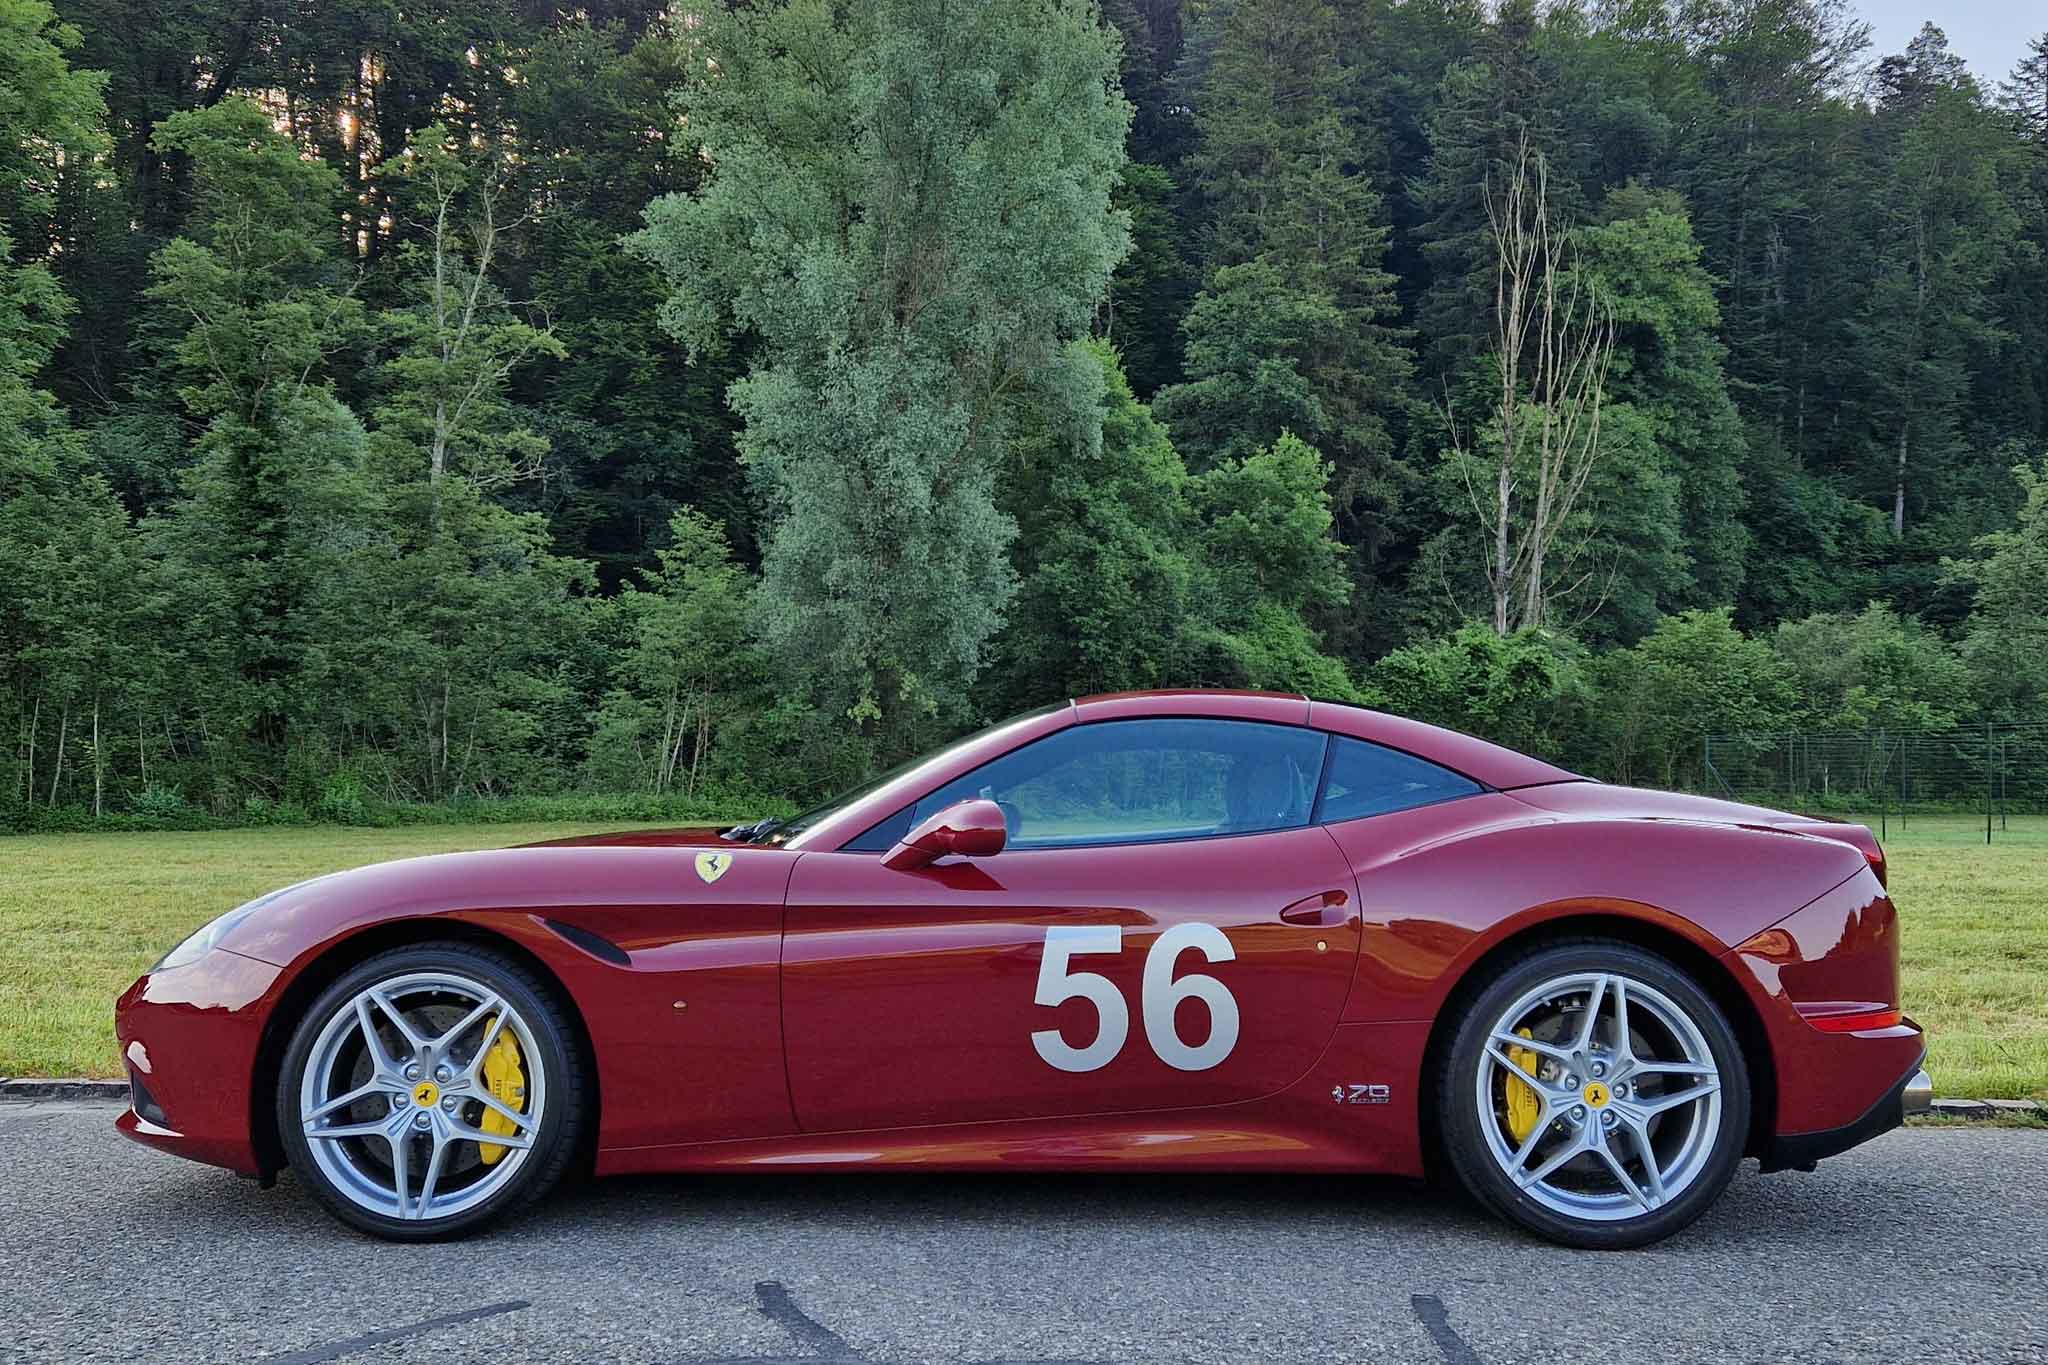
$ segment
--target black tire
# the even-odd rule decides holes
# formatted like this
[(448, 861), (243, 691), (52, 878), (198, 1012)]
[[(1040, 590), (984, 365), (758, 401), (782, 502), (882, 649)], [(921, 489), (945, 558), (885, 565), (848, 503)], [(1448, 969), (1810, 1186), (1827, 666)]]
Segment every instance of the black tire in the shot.
[[(284, 1151), (299, 1180), (341, 1221), (372, 1235), (392, 1241), (423, 1242), (463, 1237), (542, 1197), (559, 1183), (577, 1154), (588, 1117), (590, 1088), (577, 1028), (547, 983), (515, 958), (487, 947), (457, 942), (431, 942), (392, 949), (373, 956), (345, 973), (314, 1001), (299, 1022), (282, 1061), (277, 1088), (277, 1124)], [(457, 973), (496, 992), (528, 1027), (549, 1092), (530, 1151), (512, 1177), (482, 1202), (442, 1218), (399, 1219), (362, 1206), (337, 1187), (314, 1159), (301, 1117), (301, 1081), (316, 1042), (329, 1020), (368, 986), (409, 973), (430, 971)]]
[[(1636, 946), (1603, 938), (1576, 938), (1543, 944), (1497, 965), (1466, 997), (1453, 1034), (1438, 1061), (1433, 1089), (1446, 1158), (1467, 1190), (1485, 1207), (1547, 1240), (1587, 1250), (1641, 1247), (1669, 1236), (1696, 1220), (1724, 1191), (1741, 1162), (1751, 1121), (1751, 1083), (1743, 1050), (1725, 1015), (1703, 988), (1670, 961)], [(1562, 1214), (1515, 1185), (1492, 1152), (1480, 1124), (1500, 1122), (1492, 1112), (1482, 1114), (1475, 1091), (1489, 1033), (1497, 1020), (1527, 993), (1555, 979), (1577, 972), (1608, 972), (1655, 989), (1687, 1015), (1705, 1042), (1720, 1078), (1719, 1118), (1710, 1149), (1688, 1185), (1659, 1207), (1610, 1222)]]

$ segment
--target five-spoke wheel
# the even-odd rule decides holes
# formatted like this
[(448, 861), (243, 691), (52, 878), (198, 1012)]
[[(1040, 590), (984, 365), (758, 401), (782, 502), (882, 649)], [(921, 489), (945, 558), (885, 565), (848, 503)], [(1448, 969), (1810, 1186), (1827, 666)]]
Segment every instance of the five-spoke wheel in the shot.
[(414, 1239), (452, 1235), (539, 1193), (561, 1176), (580, 1122), (582, 1066), (558, 1009), (524, 967), (496, 952), (455, 944), (432, 944), (380, 954), (342, 977), (308, 1011), (287, 1053), (279, 1087), (279, 1128), (293, 1166), (335, 1212), (351, 1223), (384, 1236)]
[(1468, 1005), (1446, 1056), (1439, 1086), (1442, 1127), (1452, 1165), (1481, 1200), (1542, 1235), (1578, 1246), (1634, 1246), (1667, 1235), (1697, 1217), (1725, 1186), (1740, 1159), (1748, 1125), (1749, 1088), (1738, 1042), (1714, 1000), (1670, 962), (1630, 945), (1589, 939), (1552, 945), (1504, 965)]

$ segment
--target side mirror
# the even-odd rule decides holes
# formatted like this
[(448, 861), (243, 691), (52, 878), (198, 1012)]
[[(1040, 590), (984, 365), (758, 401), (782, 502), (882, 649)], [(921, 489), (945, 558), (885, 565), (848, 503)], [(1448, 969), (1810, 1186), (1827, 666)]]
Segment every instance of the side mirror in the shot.
[(1005, 847), (1007, 832), (1005, 816), (996, 802), (983, 798), (961, 801), (929, 817), (910, 832), (885, 855), (882, 865), (893, 870), (913, 870), (927, 866), (943, 856), (986, 857), (999, 853)]

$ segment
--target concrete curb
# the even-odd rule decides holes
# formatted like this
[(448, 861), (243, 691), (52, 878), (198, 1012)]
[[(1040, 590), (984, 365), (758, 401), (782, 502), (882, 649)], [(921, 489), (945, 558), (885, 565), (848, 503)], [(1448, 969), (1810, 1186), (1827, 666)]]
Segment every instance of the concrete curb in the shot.
[(127, 1100), (130, 1088), (125, 1081), (76, 1078), (13, 1078), (0, 1080), (0, 1099)]
[[(0, 1078), (0, 1100), (34, 1100), (43, 1099), (125, 1101), (130, 1094), (126, 1081), (77, 1078)], [(2048, 1103), (2030, 1100), (1992, 1099), (1937, 1099), (1932, 1102), (1931, 1116), (1981, 1120), (2036, 1116), (2048, 1122)]]
[(2020, 1117), (2037, 1117), (2048, 1120), (2048, 1104), (2030, 1100), (1990, 1099), (1937, 1099), (1932, 1102), (1931, 1115), (1943, 1117), (1978, 1120)]

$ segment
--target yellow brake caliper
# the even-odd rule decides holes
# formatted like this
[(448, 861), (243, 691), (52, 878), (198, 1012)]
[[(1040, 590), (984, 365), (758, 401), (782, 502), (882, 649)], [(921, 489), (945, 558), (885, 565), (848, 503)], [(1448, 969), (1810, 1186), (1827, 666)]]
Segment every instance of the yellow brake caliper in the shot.
[[(1541, 1103), (1536, 1090), (1518, 1077), (1509, 1075), (1505, 1083), (1508, 1128), (1516, 1143), (1524, 1142), (1534, 1130), (1541, 1112)], [(1508, 1058), (1529, 1075), (1536, 1075), (1539, 1063), (1539, 1054), (1532, 1049), (1511, 1046), (1507, 1050)], [(1518, 1037), (1533, 1038), (1532, 1031), (1527, 1027), (1517, 1030)]]
[[(483, 1075), (487, 1090), (502, 1103), (517, 1112), (525, 1113), (525, 1082), (521, 1052), (512, 1034), (502, 1030), (484, 1058)], [(497, 1110), (486, 1107), (479, 1126), (483, 1132), (508, 1136), (517, 1132), (517, 1124)], [(509, 1150), (501, 1144), (479, 1143), (479, 1154), (485, 1165), (494, 1164)]]

